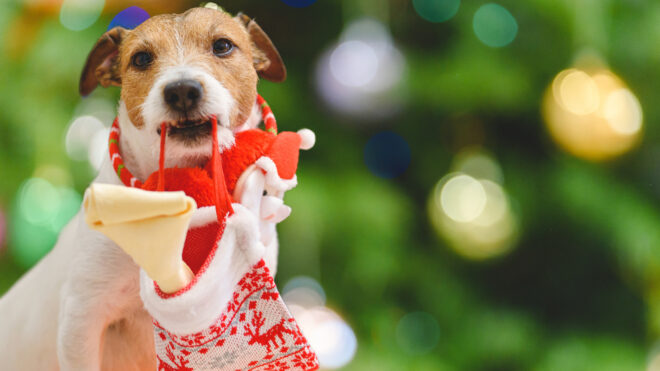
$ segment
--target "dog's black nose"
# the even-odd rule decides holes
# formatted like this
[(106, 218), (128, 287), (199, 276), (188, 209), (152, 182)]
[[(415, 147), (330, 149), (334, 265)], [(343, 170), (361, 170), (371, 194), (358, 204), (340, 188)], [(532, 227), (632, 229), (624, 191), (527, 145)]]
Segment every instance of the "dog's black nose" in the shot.
[(180, 112), (186, 113), (196, 108), (202, 96), (202, 86), (198, 81), (190, 79), (180, 80), (167, 84), (164, 89), (164, 101), (174, 110)]

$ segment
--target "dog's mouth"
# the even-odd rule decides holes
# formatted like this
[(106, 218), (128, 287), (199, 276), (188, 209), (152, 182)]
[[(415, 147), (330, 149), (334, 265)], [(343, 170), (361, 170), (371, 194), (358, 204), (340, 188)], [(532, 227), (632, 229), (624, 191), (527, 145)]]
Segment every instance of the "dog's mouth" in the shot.
[[(178, 141), (180, 141), (187, 145), (192, 145), (197, 144), (202, 140), (210, 135), (212, 131), (212, 124), (210, 118), (200, 118), (192, 120), (190, 119), (185, 119), (174, 121), (170, 121), (168, 124), (168, 137)], [(160, 127), (157, 132), (160, 136)]]

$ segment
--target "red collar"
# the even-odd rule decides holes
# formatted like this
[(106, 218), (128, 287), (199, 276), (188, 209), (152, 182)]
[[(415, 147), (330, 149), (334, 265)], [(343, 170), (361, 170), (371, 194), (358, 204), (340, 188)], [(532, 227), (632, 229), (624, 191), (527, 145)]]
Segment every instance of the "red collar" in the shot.
[[(126, 167), (121, 156), (119, 147), (120, 137), (120, 130), (117, 117), (113, 123), (110, 133), (108, 146), (110, 159), (113, 167), (118, 176), (125, 185), (129, 187), (142, 188), (142, 182), (134, 176)], [(262, 119), (263, 119), (266, 131), (277, 134), (277, 123), (271, 108), (261, 95), (257, 95), (257, 101), (262, 111)]]

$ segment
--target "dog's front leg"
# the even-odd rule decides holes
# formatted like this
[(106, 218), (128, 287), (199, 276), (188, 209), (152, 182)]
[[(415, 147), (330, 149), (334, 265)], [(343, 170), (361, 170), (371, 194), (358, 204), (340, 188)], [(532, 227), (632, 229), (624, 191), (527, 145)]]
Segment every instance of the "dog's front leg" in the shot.
[(101, 341), (106, 322), (104, 318), (99, 318), (98, 313), (100, 313), (97, 303), (90, 303), (87, 298), (72, 296), (63, 299), (61, 303), (62, 307), (58, 329), (58, 357), (61, 371), (99, 371), (101, 363)]
[(101, 370), (104, 334), (109, 324), (119, 320), (126, 315), (127, 308), (135, 307), (135, 302), (139, 302), (139, 290), (138, 269), (129, 256), (125, 254), (110, 240), (98, 233), (80, 226), (86, 230), (78, 246), (78, 254), (70, 265), (73, 267), (61, 292), (60, 302), (61, 308), (58, 329), (58, 357), (61, 371), (97, 371)]

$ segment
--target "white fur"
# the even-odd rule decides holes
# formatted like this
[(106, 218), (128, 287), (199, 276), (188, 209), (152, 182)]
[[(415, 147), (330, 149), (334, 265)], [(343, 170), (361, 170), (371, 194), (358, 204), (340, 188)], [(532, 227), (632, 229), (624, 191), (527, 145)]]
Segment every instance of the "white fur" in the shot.
[(255, 103), (252, 108), (251, 114), (250, 115), (244, 124), (239, 127), (234, 131), (239, 132), (246, 130), (257, 128), (262, 120), (262, 111), (260, 105), (257, 103)]
[(217, 219), (216, 211), (214, 206), (206, 206), (204, 207), (199, 207), (194, 213), (193, 217), (192, 217), (189, 225), (189, 229), (197, 228), (205, 226), (213, 222)]

